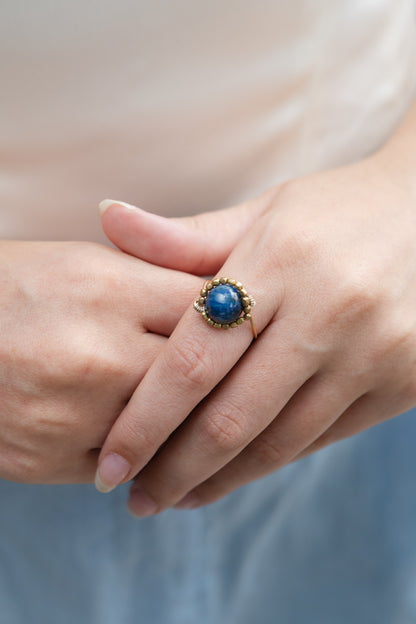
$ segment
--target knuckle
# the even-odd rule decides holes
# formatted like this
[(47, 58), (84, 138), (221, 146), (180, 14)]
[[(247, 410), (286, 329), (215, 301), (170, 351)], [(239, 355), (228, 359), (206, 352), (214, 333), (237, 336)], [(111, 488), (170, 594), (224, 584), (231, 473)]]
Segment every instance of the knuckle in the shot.
[(59, 354), (60, 367), (55, 366), (57, 358), (53, 357), (43, 364), (43, 374), (50, 383), (61, 388), (84, 388), (95, 389), (106, 384), (116, 385), (124, 389), (131, 376), (130, 368), (127, 364), (111, 345), (101, 345), (101, 347), (90, 337), (89, 341), (85, 339), (81, 345), (78, 337), (72, 342), (73, 346), (70, 352)]
[(101, 350), (92, 348), (90, 352), (84, 352), (78, 362), (74, 367), (78, 377), (93, 385), (99, 382), (100, 384), (114, 381), (119, 385), (126, 375), (127, 361), (123, 362), (121, 357), (113, 349), (102, 347)]
[(276, 469), (286, 463), (285, 459), (285, 455), (282, 448), (273, 437), (264, 434), (258, 437), (253, 443), (253, 451), (259, 463), (263, 468), (267, 469), (271, 468)]
[(365, 315), (369, 312), (373, 311), (375, 307), (379, 304), (382, 298), (376, 286), (368, 277), (357, 272), (347, 280), (344, 288), (342, 292), (342, 298), (344, 305), (344, 309), (348, 310), (351, 315), (356, 316), (360, 316)]
[(375, 370), (378, 376), (373, 382), (380, 387), (380, 380), (385, 378), (387, 388), (394, 386), (398, 395), (403, 397), (408, 396), (416, 396), (416, 323), (412, 320), (401, 318), (401, 315), (388, 315), (388, 318), (376, 325), (369, 355), (369, 370)]
[(18, 453), (7, 454), (3, 457), (1, 469), (2, 477), (16, 482), (23, 483), (32, 484), (44, 482), (45, 469), (40, 458), (33, 455), (31, 453), (20, 450)]
[(384, 301), (384, 296), (375, 282), (362, 272), (358, 270), (354, 271), (344, 272), (336, 284), (332, 284), (332, 293), (329, 305), (321, 308), (320, 323), (321, 327), (349, 328), (352, 323), (358, 324), (373, 323)]
[(384, 323), (380, 330), (383, 338), (379, 342), (381, 346), (383, 357), (398, 355), (406, 362), (409, 358), (413, 358), (416, 353), (416, 325), (412, 319), (410, 323), (406, 320), (402, 318), (395, 319), (390, 317), (388, 324)]
[(51, 388), (61, 391), (75, 387), (79, 384), (81, 379), (84, 383), (86, 378), (90, 376), (90, 372), (94, 366), (93, 359), (89, 357), (85, 347), (79, 349), (77, 343), (71, 343), (72, 348), (67, 350), (61, 350), (59, 345), (51, 344), (46, 352), (40, 355), (39, 361), (38, 372), (39, 383), (44, 387)]
[(213, 409), (208, 416), (204, 424), (204, 428), (205, 438), (209, 447), (213, 447), (216, 451), (229, 453), (239, 450), (247, 444), (249, 435), (245, 423), (246, 418), (239, 407), (228, 403), (222, 403), (220, 407)]
[(175, 345), (174, 358), (174, 362), (167, 360), (166, 365), (175, 372), (173, 373), (180, 376), (182, 385), (187, 389), (192, 390), (203, 388), (208, 386), (214, 369), (207, 350), (195, 340), (190, 341), (185, 339)]

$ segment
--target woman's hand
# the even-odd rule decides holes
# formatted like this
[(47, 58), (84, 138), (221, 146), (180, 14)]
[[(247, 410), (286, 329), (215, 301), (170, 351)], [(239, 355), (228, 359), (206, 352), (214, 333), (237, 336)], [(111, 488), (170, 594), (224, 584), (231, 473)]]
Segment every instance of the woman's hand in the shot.
[[(124, 480), (138, 476), (131, 489), (130, 510), (137, 515), (148, 515), (172, 506), (193, 507), (212, 502), (242, 485), (337, 440), (352, 435), (404, 411), (416, 404), (416, 202), (410, 190), (390, 174), (383, 159), (372, 158), (357, 164), (288, 183), (238, 207), (185, 220), (171, 221), (119, 206), (110, 209), (103, 219), (104, 228), (116, 244), (154, 263), (161, 248), (161, 264), (200, 274), (214, 273), (241, 281), (258, 303), (252, 312), (260, 337), (253, 343), (249, 324), (225, 331), (208, 326), (189, 304), (187, 311), (147, 372), (107, 438), (100, 455), (100, 470), (110, 452), (122, 456), (131, 466)], [(135, 234), (134, 240), (124, 235), (124, 219)]]
[[(0, 322), (1, 330), (0, 353), (0, 478), (30, 483), (88, 482), (93, 480), (99, 451), (114, 421), (124, 406), (185, 310), (199, 282), (197, 278), (153, 266), (107, 247), (86, 243), (54, 243), (1, 241), (0, 246)], [(107, 470), (127, 470), (124, 464), (113, 457)], [(169, 306), (165, 305), (166, 295), (173, 288), (176, 296)]]

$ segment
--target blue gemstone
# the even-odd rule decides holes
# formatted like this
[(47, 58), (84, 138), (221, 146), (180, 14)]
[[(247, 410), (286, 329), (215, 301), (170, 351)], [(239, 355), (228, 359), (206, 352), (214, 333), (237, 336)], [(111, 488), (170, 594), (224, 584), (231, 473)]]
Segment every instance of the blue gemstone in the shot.
[(214, 287), (207, 295), (206, 300), (206, 310), (208, 315), (214, 322), (222, 324), (229, 324), (237, 320), (240, 316), (243, 309), (240, 292), (230, 285), (225, 284)]

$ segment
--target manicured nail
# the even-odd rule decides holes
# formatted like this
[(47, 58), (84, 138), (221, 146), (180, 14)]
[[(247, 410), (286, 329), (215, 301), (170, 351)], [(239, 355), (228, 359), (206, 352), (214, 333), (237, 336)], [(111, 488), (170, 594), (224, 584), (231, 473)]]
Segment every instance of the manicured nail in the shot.
[(95, 480), (95, 485), (98, 490), (103, 493), (107, 493), (114, 489), (118, 485), (119, 485), (129, 472), (131, 467), (125, 459), (116, 453), (108, 453), (100, 463), (97, 470)]
[(174, 506), (175, 509), (193, 509), (201, 505), (201, 503), (200, 499), (194, 492), (190, 492), (177, 503)]
[(153, 499), (145, 493), (141, 486), (136, 481), (130, 491), (130, 497), (128, 503), (128, 509), (131, 515), (140, 518), (154, 514), (159, 511), (159, 507)]
[(99, 209), (101, 218), (102, 217), (106, 210), (112, 205), (116, 204), (121, 205), (131, 210), (136, 210), (137, 212), (138, 208), (127, 203), (121, 201), (110, 199), (105, 199), (99, 203)]

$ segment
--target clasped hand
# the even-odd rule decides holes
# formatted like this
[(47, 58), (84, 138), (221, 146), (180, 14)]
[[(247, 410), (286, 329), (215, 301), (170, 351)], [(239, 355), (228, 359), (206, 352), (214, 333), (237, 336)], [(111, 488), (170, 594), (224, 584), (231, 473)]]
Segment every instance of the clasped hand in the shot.
[[(0, 436), (0, 478), (27, 483), (63, 483), (92, 482), (99, 452), (112, 425), (184, 312), (200, 281), (196, 277), (155, 266), (104, 246), (87, 243), (1, 241), (0, 246), (0, 313), (1, 317), (0, 372), (1, 419)], [(175, 289), (176, 295), (170, 306), (164, 306), (161, 294), (169, 288)]]
[[(191, 218), (169, 220), (118, 204), (111, 205), (103, 215), (103, 226), (109, 238), (122, 250), (168, 270), (180, 271), (183, 278), (198, 275), (227, 276), (241, 281), (257, 302), (254, 312), (259, 338), (253, 343), (249, 323), (225, 332), (208, 326), (192, 308), (192, 299), (199, 294), (202, 277), (179, 321), (156, 355), (106, 439), (99, 457), (98, 486), (104, 491), (133, 478), (129, 504), (131, 512), (142, 517), (173, 506), (190, 508), (213, 502), (238, 487), (336, 441), (356, 433), (403, 412), (416, 404), (416, 213), (411, 190), (396, 181), (376, 157), (353, 165), (300, 179), (275, 188), (241, 205)], [(176, 288), (160, 289), (160, 307), (174, 306), (181, 284)]]

